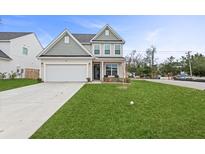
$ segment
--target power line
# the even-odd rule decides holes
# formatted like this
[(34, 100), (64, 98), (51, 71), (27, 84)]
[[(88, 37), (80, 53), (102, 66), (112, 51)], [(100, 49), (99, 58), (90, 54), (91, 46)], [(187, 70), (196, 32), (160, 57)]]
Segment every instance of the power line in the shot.
[[(188, 51), (190, 50), (183, 50), (185, 51), (179, 50), (174, 51), (168, 50), (159, 50), (161, 51), (157, 50), (157, 52), (183, 52), (183, 53)], [(135, 50), (137, 52), (146, 52), (146, 50)], [(205, 51), (200, 52), (202, 51), (193, 51), (192, 49), (192, 53), (193, 52), (205, 53)], [(135, 51), (133, 50), (125, 50), (127, 49), (123, 50), (124, 51), (131, 51), (129, 52)]]

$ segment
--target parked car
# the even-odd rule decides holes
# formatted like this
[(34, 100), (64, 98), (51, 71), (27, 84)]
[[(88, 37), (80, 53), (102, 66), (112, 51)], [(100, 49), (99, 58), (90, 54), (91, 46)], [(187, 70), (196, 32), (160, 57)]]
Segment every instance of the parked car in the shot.
[(191, 79), (191, 76), (187, 75), (189, 74), (183, 73), (182, 74), (175, 76), (174, 79), (183, 80)]

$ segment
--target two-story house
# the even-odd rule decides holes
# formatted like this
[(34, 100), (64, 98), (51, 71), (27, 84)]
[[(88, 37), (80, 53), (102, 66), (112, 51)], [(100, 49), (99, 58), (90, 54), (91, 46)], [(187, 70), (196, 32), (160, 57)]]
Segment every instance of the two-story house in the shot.
[(40, 69), (40, 63), (38, 59), (36, 57), (43, 49), (35, 34), (31, 32), (0, 32), (0, 72), (3, 73), (7, 73), (7, 78), (9, 73), (13, 72), (18, 74), (22, 77), (24, 77), (26, 67), (27, 68), (36, 69)]
[(45, 48), (38, 56), (41, 61), (41, 77), (45, 82), (48, 81), (86, 81), (86, 78), (90, 78), (92, 82), (92, 80), (103, 80), (104, 76), (124, 78), (125, 76), (125, 60), (123, 57), (123, 46), (125, 42), (109, 25), (105, 25), (97, 34), (72, 34), (66, 29)]

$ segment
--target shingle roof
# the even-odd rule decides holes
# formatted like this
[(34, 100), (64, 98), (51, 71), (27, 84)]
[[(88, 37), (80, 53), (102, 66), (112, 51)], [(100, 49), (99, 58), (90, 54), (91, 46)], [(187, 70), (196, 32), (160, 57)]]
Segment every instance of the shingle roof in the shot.
[(90, 40), (97, 34), (71, 34), (81, 43), (90, 43)]
[(4, 58), (10, 60), (11, 60), (11, 58), (1, 50), (0, 51), (0, 58)]
[(0, 32), (0, 40), (9, 40), (13, 39), (26, 35), (33, 33), (31, 32)]
[(91, 55), (40, 55), (40, 57), (91, 57)]

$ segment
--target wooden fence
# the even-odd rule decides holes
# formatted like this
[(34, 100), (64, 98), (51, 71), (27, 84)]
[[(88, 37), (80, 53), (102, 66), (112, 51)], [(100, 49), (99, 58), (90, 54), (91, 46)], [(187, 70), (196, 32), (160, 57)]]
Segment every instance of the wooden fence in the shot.
[(32, 79), (38, 79), (39, 77), (39, 69), (35, 69), (27, 68), (25, 70), (25, 78)]

